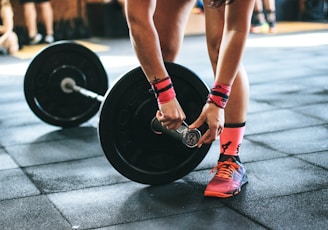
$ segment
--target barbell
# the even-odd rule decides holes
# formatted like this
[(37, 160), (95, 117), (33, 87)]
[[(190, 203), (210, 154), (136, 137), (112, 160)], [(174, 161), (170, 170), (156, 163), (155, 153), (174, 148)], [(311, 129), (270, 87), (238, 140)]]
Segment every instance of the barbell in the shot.
[(181, 178), (193, 170), (205, 157), (211, 145), (204, 145), (200, 148), (195, 148), (197, 141), (207, 128), (206, 124), (195, 130), (189, 130), (187, 124), (195, 120), (199, 115), (208, 95), (208, 88), (196, 74), (187, 68), (175, 63), (165, 62), (165, 66), (172, 79), (178, 99), (187, 117), (183, 125), (176, 130), (169, 130), (163, 127), (155, 116), (157, 109), (157, 102), (141, 67), (137, 67), (122, 75), (116, 83), (109, 89), (108, 84), (108, 76), (98, 56), (93, 52), (81, 44), (70, 41), (59, 41), (48, 46), (39, 52), (32, 60), (27, 69), (24, 80), (24, 92), (27, 103), (34, 114), (46, 123), (64, 128), (78, 126), (91, 118), (99, 112), (98, 137), (103, 151), (110, 164), (120, 173), (129, 179), (136, 182), (153, 185), (166, 184)]

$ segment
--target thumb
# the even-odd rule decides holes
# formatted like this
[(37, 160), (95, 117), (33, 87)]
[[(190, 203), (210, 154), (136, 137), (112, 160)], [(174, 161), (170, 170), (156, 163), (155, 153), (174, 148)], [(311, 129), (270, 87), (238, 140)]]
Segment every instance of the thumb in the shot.
[(158, 109), (156, 113), (156, 117), (159, 121), (161, 119), (163, 115), (161, 111), (159, 110)]

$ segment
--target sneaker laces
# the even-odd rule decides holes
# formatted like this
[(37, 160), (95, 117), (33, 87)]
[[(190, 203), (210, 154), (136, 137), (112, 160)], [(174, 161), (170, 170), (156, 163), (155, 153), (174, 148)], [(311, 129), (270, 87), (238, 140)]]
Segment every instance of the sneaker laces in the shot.
[(241, 167), (235, 162), (233, 162), (230, 158), (228, 161), (218, 162), (218, 163), (211, 171), (211, 173), (216, 173), (216, 175), (214, 176), (221, 178), (228, 179), (232, 178), (232, 175), (234, 170), (237, 170)]

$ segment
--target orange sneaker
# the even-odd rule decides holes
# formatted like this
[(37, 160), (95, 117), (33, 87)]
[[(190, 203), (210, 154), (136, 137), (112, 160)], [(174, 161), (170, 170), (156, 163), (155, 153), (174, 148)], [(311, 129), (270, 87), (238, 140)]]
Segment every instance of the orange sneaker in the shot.
[(221, 153), (220, 159), (216, 167), (213, 168), (211, 172), (216, 171), (216, 173), (212, 180), (209, 183), (204, 193), (205, 196), (211, 197), (215, 197), (224, 198), (231, 197), (238, 194), (241, 190), (241, 187), (247, 183), (248, 181), (245, 168), (234, 156), (223, 155), (223, 157)]

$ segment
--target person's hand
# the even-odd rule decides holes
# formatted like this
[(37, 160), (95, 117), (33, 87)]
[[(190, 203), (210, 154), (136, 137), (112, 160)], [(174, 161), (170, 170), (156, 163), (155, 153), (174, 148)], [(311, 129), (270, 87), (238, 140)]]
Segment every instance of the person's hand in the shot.
[(176, 130), (177, 129), (181, 126), (186, 117), (179, 103), (176, 98), (175, 98), (164, 104), (158, 104), (159, 108), (156, 115), (157, 119), (161, 122), (162, 126), (167, 128), (168, 129)]
[(214, 104), (212, 103), (206, 103), (204, 106), (200, 115), (196, 120), (196, 121), (189, 125), (189, 129), (194, 129), (199, 127), (205, 122), (207, 123), (209, 128), (202, 136), (199, 140), (198, 143), (198, 147), (201, 147), (203, 143), (204, 144), (209, 144), (215, 140), (220, 135), (223, 130), (224, 126), (224, 109), (220, 108)]

